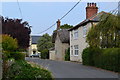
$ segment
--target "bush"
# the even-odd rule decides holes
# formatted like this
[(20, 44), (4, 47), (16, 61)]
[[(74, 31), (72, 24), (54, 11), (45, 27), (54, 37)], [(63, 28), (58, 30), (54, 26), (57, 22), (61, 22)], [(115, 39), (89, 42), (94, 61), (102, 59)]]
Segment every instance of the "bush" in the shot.
[(100, 54), (101, 50), (99, 48), (89, 47), (84, 49), (82, 54), (83, 64), (85, 65), (89, 65), (94, 66), (95, 65), (94, 60), (94, 56), (96, 56)]
[(47, 49), (45, 49), (41, 51), (41, 58), (44, 59), (49, 59), (49, 50)]
[(4, 54), (3, 55), (5, 60), (8, 60), (12, 58), (12, 59), (19, 60), (25, 60), (25, 53), (17, 52), (12, 52), (4, 51)]
[[(1, 36), (2, 36), (2, 47), (3, 51), (13, 51), (17, 49), (18, 48), (18, 44), (16, 39), (14, 39), (9, 35), (5, 34), (5, 35), (0, 35)], [(0, 43), (1, 45), (1, 41)]]
[(25, 53), (17, 52), (11, 52), (10, 54), (12, 59), (13, 58), (16, 60), (25, 60)]
[(97, 64), (99, 60), (99, 65), (96, 67), (98, 67), (109, 70), (117, 72), (120, 72), (120, 48), (107, 48), (109, 49), (104, 49), (102, 54), (99, 56), (98, 55), (95, 61)]
[(82, 57), (83, 61), (83, 64), (86, 65), (94, 66), (105, 69), (117, 72), (120, 72), (120, 48), (109, 48), (105, 49), (93, 48), (90, 47), (85, 49), (84, 48)]
[(6, 77), (2, 80), (36, 80), (38, 78), (42, 78), (42, 80), (53, 80), (52, 77), (51, 73), (48, 71), (44, 69), (36, 67), (33, 67), (25, 61), (18, 60), (20, 61), (17, 61), (11, 65), (6, 73)]
[(65, 54), (65, 61), (70, 61), (70, 48), (68, 48)]

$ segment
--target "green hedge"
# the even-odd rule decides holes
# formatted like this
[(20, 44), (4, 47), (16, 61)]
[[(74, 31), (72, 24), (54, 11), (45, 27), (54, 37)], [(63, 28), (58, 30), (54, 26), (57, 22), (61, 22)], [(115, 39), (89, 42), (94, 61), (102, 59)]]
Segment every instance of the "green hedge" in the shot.
[(53, 80), (52, 76), (50, 72), (44, 69), (36, 67), (33, 67), (25, 61), (24, 61), (18, 60), (20, 61), (17, 61), (10, 66), (6, 73), (5, 79), (4, 77), (3, 80), (35, 80), (37, 79), (40, 80), (38, 79), (43, 80)]
[(65, 56), (65, 61), (70, 61), (70, 49), (69, 47), (66, 51)]
[(120, 48), (109, 48), (105, 49), (93, 48), (90, 47), (83, 50), (83, 52), (82, 57), (84, 66), (85, 65), (96, 66), (97, 67), (113, 71), (118, 72), (120, 72)]
[(102, 51), (98, 48), (88, 47), (90, 48), (86, 48), (83, 50), (82, 57), (84, 66), (85, 65), (89, 65), (94, 66), (95, 62), (94, 64), (94, 60), (95, 56), (98, 56), (101, 52)]
[(41, 58), (44, 59), (49, 59), (49, 50), (47, 49), (45, 49), (41, 51)]
[(17, 52), (12, 52), (4, 51), (4, 54), (3, 55), (5, 60), (11, 59), (12, 58), (16, 60), (25, 60), (25, 53)]
[(25, 60), (25, 53), (17, 52), (11, 52), (10, 54), (12, 59), (13, 58), (16, 60)]

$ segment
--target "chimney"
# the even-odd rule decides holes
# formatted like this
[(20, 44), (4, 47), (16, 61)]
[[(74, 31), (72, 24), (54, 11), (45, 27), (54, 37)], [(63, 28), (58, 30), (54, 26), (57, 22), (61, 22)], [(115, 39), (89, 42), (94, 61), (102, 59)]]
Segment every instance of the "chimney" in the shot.
[(90, 18), (91, 17), (98, 12), (98, 6), (97, 8), (96, 3), (87, 3), (86, 12), (86, 19)]
[(60, 23), (61, 23), (59, 19), (58, 18), (57, 25), (57, 30), (61, 29), (60, 28)]

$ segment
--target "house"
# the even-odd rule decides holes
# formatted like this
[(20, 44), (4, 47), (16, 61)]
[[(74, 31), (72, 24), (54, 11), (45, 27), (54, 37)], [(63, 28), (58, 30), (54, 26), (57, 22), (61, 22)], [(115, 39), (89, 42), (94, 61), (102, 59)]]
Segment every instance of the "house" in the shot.
[(31, 55), (40, 53), (37, 48), (37, 43), (41, 36), (32, 36), (34, 35), (30, 36), (30, 40), (29, 53), (29, 57)]
[(100, 17), (102, 14), (106, 14), (106, 12), (103, 12), (103, 11), (99, 13), (97, 13), (98, 11), (98, 6), (97, 8), (96, 3), (87, 3), (86, 12), (86, 19), (75, 26), (73, 28), (69, 29), (70, 35), (70, 60), (73, 61), (77, 61), (82, 62), (82, 53), (83, 49), (84, 49), (89, 46), (86, 41), (86, 35), (88, 31), (92, 26), (97, 24), (99, 22), (100, 18)]
[(54, 48), (55, 54), (54, 56), (56, 57), (54, 58), (55, 60), (64, 61), (66, 51), (69, 47), (69, 33), (68, 29), (60, 29), (60, 20), (58, 20), (57, 23), (57, 30), (53, 32), (52, 42), (55, 44), (55, 50)]

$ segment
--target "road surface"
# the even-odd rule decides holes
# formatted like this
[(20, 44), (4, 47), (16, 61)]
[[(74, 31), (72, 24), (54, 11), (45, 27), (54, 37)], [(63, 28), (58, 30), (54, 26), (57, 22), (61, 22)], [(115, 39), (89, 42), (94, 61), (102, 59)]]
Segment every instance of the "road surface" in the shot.
[(26, 58), (27, 62), (28, 61), (34, 62), (42, 66), (52, 72), (53, 76), (56, 78), (118, 78), (118, 74), (113, 72), (101, 69), (95, 68), (96, 67), (85, 66), (79, 63), (71, 62), (61, 61), (57, 61), (47, 60), (46, 58), (46, 60), (35, 58)]

